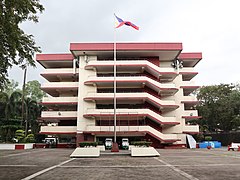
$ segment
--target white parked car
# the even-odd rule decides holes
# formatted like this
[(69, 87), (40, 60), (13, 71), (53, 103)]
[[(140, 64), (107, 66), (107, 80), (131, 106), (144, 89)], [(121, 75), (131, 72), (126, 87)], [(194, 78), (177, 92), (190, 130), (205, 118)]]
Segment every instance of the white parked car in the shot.
[(112, 147), (112, 138), (106, 138), (105, 141), (105, 148), (107, 149), (111, 149)]
[(127, 149), (128, 151), (129, 147), (129, 142), (128, 138), (123, 138), (122, 141), (122, 147), (123, 149)]

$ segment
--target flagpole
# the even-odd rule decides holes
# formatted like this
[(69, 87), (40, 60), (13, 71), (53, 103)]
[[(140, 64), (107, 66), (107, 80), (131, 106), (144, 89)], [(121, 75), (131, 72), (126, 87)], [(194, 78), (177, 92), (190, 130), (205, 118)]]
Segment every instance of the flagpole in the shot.
[(116, 143), (116, 29), (114, 26), (114, 143)]
[(117, 57), (116, 50), (117, 52), (116, 47), (116, 28), (114, 25), (114, 84), (113, 82), (114, 86), (113, 84), (114, 88), (113, 86), (114, 90), (114, 103), (113, 101), (114, 105), (114, 141), (112, 146), (112, 150), (110, 151), (115, 152), (119, 152), (119, 148), (117, 143), (116, 130), (117, 121), (116, 110), (117, 103), (116, 96), (116, 70), (117, 72), (116, 65), (116, 55)]
[(116, 45), (117, 47), (116, 38), (116, 28), (117, 28), (125, 24), (132, 27), (137, 30), (139, 30), (139, 27), (128, 21), (123, 21), (121, 18), (117, 17), (114, 13), (115, 18), (114, 19), (116, 18), (120, 24), (117, 26), (115, 27), (114, 25), (114, 142), (112, 148), (112, 152), (119, 152), (119, 148), (117, 143), (116, 130), (117, 120), (116, 111), (117, 107), (115, 106), (117, 106), (116, 93), (117, 84), (116, 83), (116, 73), (117, 69), (116, 68), (116, 63), (117, 55), (116, 53), (117, 49)]

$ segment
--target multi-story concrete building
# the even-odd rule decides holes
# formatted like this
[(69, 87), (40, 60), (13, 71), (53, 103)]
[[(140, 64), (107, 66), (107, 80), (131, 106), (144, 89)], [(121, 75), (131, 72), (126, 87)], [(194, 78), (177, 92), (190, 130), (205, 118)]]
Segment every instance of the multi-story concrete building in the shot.
[[(195, 119), (199, 118), (197, 110), (195, 110), (195, 106), (198, 101), (191, 93), (198, 88), (192, 80), (198, 73), (194, 69), (195, 65), (202, 59), (202, 53), (182, 53), (182, 43), (117, 43), (117, 75), (116, 79), (117, 85), (117, 91), (116, 95), (117, 103), (116, 115), (117, 117), (117, 125), (116, 129), (118, 142), (122, 137), (128, 137), (130, 141), (143, 140), (152, 141), (154, 147), (161, 147), (173, 145), (179, 146), (186, 145), (186, 134), (198, 133), (199, 129), (198, 125), (189, 125), (189, 120)], [(107, 137), (113, 137), (114, 124), (113, 87), (113, 68), (114, 64), (113, 57), (113, 43), (70, 43), (70, 54), (38, 54), (36, 58), (39, 63), (46, 69), (41, 75), (49, 82), (42, 84), (42, 90), (51, 95), (43, 99), (43, 104), (49, 108), (48, 112), (43, 110), (41, 119), (42, 123), (40, 134), (57, 135), (62, 142), (66, 142), (75, 139), (76, 143), (84, 141), (103, 141)]]

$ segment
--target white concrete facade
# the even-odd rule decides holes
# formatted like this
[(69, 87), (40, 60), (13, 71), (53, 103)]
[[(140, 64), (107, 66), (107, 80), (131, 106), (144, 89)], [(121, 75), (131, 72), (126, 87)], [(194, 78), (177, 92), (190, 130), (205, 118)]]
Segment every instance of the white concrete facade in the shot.
[[(199, 129), (198, 125), (190, 125), (189, 121), (200, 118), (195, 107), (198, 99), (190, 94), (199, 87), (191, 80), (199, 73), (194, 70), (195, 65), (202, 59), (202, 53), (182, 53), (182, 43), (117, 43), (117, 75), (116, 79), (117, 83), (117, 91), (116, 95), (117, 101), (117, 136), (120, 138), (127, 137), (131, 140), (148, 140), (153, 142), (152, 146), (157, 147), (186, 145), (186, 134), (198, 133)], [(105, 137), (113, 137), (113, 43), (73, 43), (69, 45), (71, 53), (67, 54), (37, 54), (37, 61), (46, 69), (41, 75), (49, 82), (42, 84), (42, 89), (50, 95), (50, 96), (43, 99), (43, 105), (47, 106), (48, 110), (42, 112), (42, 125), (40, 133), (47, 134), (64, 136), (65, 135), (76, 137), (76, 143), (84, 141), (103, 141)]]

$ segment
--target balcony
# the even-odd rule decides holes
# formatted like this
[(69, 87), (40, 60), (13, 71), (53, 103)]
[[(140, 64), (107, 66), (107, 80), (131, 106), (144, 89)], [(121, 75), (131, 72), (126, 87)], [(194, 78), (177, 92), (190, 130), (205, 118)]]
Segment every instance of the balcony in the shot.
[(183, 126), (183, 133), (192, 134), (198, 134), (199, 132), (199, 126), (197, 125), (187, 125)]
[[(116, 132), (119, 133), (123, 133), (129, 135), (133, 134), (132, 133), (140, 132), (144, 135), (143, 136), (147, 133), (159, 140), (163, 142), (174, 142), (179, 140), (176, 134), (164, 134), (149, 126), (117, 126), (116, 128)], [(86, 132), (91, 133), (95, 133), (96, 135), (101, 134), (101, 132), (105, 133), (106, 131), (109, 135), (110, 134), (114, 132), (114, 126), (87, 126)]]
[(181, 103), (190, 104), (191, 105), (195, 105), (199, 103), (197, 102), (199, 102), (195, 96), (183, 96)]
[[(171, 67), (169, 68), (165, 67), (161, 67), (157, 66), (150, 62), (146, 60), (134, 60), (128, 59), (130, 60), (120, 60), (116, 62), (117, 70), (117, 71), (124, 72), (131, 72), (140, 73), (144, 71), (146, 71), (151, 74), (157, 78), (161, 78), (159, 79), (163, 82), (169, 82), (173, 80), (177, 75), (177, 73), (175, 69)], [(85, 67), (85, 69), (96, 69), (97, 72), (113, 72), (114, 61), (90, 61)]]
[(64, 93), (69, 93), (69, 95), (77, 95), (78, 86), (78, 82), (52, 82), (50, 83), (44, 83), (41, 87), (42, 90), (52, 96), (59, 96), (59, 94)]
[(198, 119), (202, 117), (200, 116), (198, 116), (198, 111), (196, 110), (185, 110), (182, 116), (183, 119), (184, 117), (186, 121), (193, 120), (194, 119)]
[(44, 97), (42, 103), (44, 105), (57, 105), (61, 104), (66, 105), (76, 105), (78, 102), (78, 97)]
[(201, 87), (200, 86), (196, 86), (194, 81), (182, 81), (180, 88), (183, 88), (184, 94), (186, 96), (187, 96), (197, 89)]
[[(166, 100), (162, 100), (148, 93), (137, 92), (135, 93), (116, 93), (116, 98), (118, 103), (124, 103), (128, 104), (135, 103), (135, 104), (140, 103), (140, 105), (143, 101), (147, 101), (153, 105), (154, 105), (160, 108), (169, 109), (175, 109), (179, 107), (180, 106), (176, 105), (175, 101)], [(99, 103), (113, 103), (114, 93), (91, 93), (90, 91), (84, 99), (86, 101), (96, 101)]]
[[(167, 83), (161, 83), (154, 80), (148, 77), (144, 76), (126, 76), (124, 77), (116, 77), (117, 85), (123, 88), (126, 87), (142, 88), (142, 87), (146, 85), (147, 86), (151, 89), (157, 92), (162, 95), (166, 94), (169, 95), (174, 95), (178, 90), (175, 85), (176, 84), (171, 83), (165, 84)], [(105, 77), (89, 76), (88, 80), (87, 81), (86, 80), (84, 84), (88, 85), (93, 84), (97, 85), (97, 87), (113, 87), (113, 85), (114, 77)]]
[[(116, 109), (116, 113), (117, 119), (120, 119), (121, 121), (121, 117), (126, 117), (126, 120), (135, 120), (139, 118), (140, 117), (144, 117), (146, 116), (153, 120), (153, 121), (163, 125), (165, 124), (168, 125), (175, 125), (180, 123), (178, 121), (177, 123), (176, 117), (164, 117), (154, 112), (149, 109)], [(88, 110), (84, 113), (84, 117), (95, 117), (106, 118), (112, 117), (112, 120), (114, 115), (114, 110), (112, 109), (86, 109)]]
[(189, 102), (193, 102), (198, 101), (196, 97), (194, 96), (183, 96), (182, 101), (186, 102), (184, 101)]
[(71, 82), (74, 80), (78, 81), (77, 80), (77, 78), (75, 77), (78, 73), (78, 69), (77, 68), (75, 73), (75, 69), (71, 68), (58, 68), (56, 69), (45, 69), (43, 73), (41, 73), (42, 76), (50, 82), (58, 82), (62, 81), (66, 82), (70, 81)]
[(185, 67), (180, 69), (179, 70), (179, 74), (182, 74), (182, 77), (183, 81), (189, 81), (193, 78), (199, 73), (195, 71), (194, 68), (190, 67)]
[(41, 134), (76, 134), (77, 128), (77, 126), (41, 126), (40, 133)]
[(41, 118), (41, 119), (45, 119), (47, 120), (51, 119), (64, 120), (73, 119), (77, 119), (77, 111), (42, 111)]

